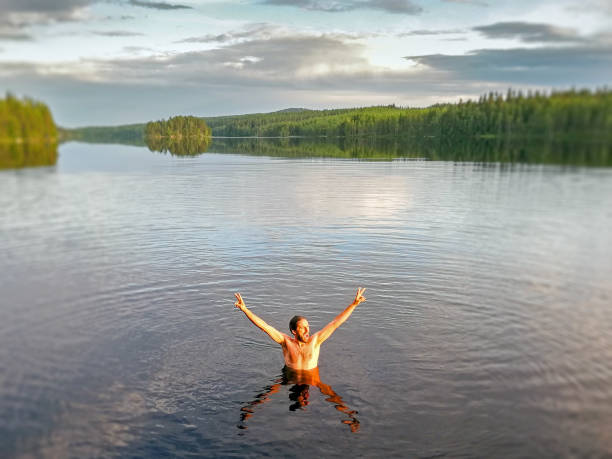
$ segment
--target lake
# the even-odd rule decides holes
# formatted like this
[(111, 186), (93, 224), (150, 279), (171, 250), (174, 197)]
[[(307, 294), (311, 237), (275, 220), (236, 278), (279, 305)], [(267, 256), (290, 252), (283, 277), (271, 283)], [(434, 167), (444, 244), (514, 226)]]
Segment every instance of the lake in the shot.
[[(55, 166), (0, 171), (0, 317), (0, 451), (4, 457), (142, 457), (165, 456), (242, 457), (458, 457), (603, 457), (612, 453), (612, 168), (411, 160), (374, 161), (241, 155), (240, 150), (183, 158), (151, 152), (144, 147), (71, 143), (62, 145)], [(352, 302), (357, 287), (365, 286), (367, 299), (322, 347), (318, 365), (323, 389), (283, 380), (281, 349), (234, 308), (234, 292), (241, 292), (250, 309), (286, 334), (289, 320), (295, 313), (305, 315), (316, 332)]]

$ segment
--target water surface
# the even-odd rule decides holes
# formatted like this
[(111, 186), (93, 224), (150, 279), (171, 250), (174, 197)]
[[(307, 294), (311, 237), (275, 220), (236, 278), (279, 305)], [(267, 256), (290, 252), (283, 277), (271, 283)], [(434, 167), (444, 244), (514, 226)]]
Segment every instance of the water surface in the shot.
[[(603, 456), (612, 454), (612, 281), (612, 170), (555, 166), (409, 161), (368, 162), (336, 159), (285, 159), (210, 152), (197, 157), (181, 158), (152, 153), (142, 147), (70, 143), (60, 146), (59, 162), (53, 167), (0, 171), (0, 317), (0, 450), (7, 456), (87, 457), (172, 455), (229, 456), (473, 456), (510, 457)], [(322, 327), (351, 301), (357, 286), (366, 286), (368, 299), (322, 347), (319, 378), (343, 403), (311, 384), (305, 406), (303, 388), (282, 379), (281, 349), (233, 308), (233, 293), (239, 290), (252, 310), (284, 332), (293, 314), (307, 315), (313, 331)]]

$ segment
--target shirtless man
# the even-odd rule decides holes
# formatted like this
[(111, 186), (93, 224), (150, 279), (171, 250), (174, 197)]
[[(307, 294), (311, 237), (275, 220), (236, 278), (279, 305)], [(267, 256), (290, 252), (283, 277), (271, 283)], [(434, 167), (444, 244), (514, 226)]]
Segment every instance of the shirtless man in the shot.
[(243, 312), (252, 323), (269, 335), (271, 339), (281, 345), (286, 366), (293, 370), (311, 370), (317, 368), (320, 348), (321, 344), (330, 337), (339, 326), (346, 321), (356, 307), (366, 299), (363, 295), (365, 288), (359, 288), (354, 301), (341, 313), (321, 330), (310, 336), (308, 321), (304, 317), (296, 316), (291, 319), (289, 328), (292, 336), (282, 333), (267, 323), (247, 308), (240, 294), (235, 292), (236, 299), (235, 306)]

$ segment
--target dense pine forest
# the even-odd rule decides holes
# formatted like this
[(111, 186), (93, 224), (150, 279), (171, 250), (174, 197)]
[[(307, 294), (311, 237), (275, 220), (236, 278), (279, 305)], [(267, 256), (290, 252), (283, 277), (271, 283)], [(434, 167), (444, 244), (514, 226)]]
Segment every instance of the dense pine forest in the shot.
[(603, 89), (592, 92), (588, 90), (572, 90), (547, 94), (536, 92), (525, 93), (509, 90), (506, 95), (491, 93), (483, 96), (477, 101), (467, 101), (454, 104), (440, 104), (425, 108), (403, 108), (391, 106), (315, 111), (282, 112), (224, 117), (205, 118), (215, 136), (248, 136), (271, 137), (301, 136), (308, 137), (382, 137), (431, 137), (446, 138), (489, 137), (554, 139), (565, 138), (594, 138), (607, 141), (612, 132), (612, 90)]
[(44, 104), (28, 98), (20, 99), (8, 93), (4, 99), (0, 99), (0, 168), (8, 168), (47, 165), (55, 164), (57, 157), (57, 148), (58, 132), (49, 108)]

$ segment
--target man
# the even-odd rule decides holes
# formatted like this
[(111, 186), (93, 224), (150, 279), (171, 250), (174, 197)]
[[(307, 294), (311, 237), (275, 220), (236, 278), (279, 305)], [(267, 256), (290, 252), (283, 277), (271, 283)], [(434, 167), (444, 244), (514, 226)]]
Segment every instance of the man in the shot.
[(248, 309), (239, 293), (235, 293), (237, 300), (234, 305), (243, 312), (252, 323), (269, 335), (271, 339), (281, 345), (286, 366), (290, 369), (299, 371), (316, 369), (318, 364), (318, 358), (321, 344), (330, 337), (333, 332), (343, 323), (347, 320), (357, 306), (366, 299), (363, 295), (365, 288), (359, 288), (354, 301), (341, 313), (321, 330), (313, 335), (309, 335), (309, 324), (305, 317), (297, 316), (292, 318), (289, 326), (292, 337), (278, 331)]

